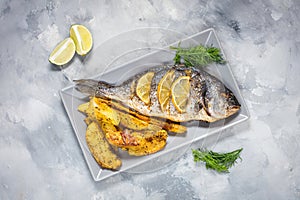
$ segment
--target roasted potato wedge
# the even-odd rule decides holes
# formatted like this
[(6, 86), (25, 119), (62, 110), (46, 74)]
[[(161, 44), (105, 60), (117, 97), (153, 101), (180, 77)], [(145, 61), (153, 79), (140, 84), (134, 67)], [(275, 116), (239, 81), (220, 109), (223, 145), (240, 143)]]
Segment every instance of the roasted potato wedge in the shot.
[(163, 128), (170, 132), (177, 133), (181, 134), (186, 132), (187, 130), (188, 129), (184, 126), (176, 123), (165, 122)]
[[(180, 133), (178, 134), (184, 133), (188, 130), (187, 129), (186, 127), (179, 124), (164, 120), (161, 120), (157, 118), (151, 118), (140, 114), (127, 108), (120, 104), (116, 102), (111, 101), (99, 98), (95, 98), (94, 102), (97, 103), (104, 103), (110, 106), (116, 110), (119, 114), (120, 115), (120, 111), (122, 116), (120, 116), (121, 123), (122, 124), (126, 127), (127, 127), (134, 130), (142, 130), (147, 129), (151, 130), (151, 129), (156, 127), (160, 127), (166, 130), (167, 131), (175, 133)], [(154, 126), (146, 128), (145, 127), (150, 125), (150, 124), (154, 125)]]
[(92, 103), (94, 108), (95, 108), (95, 114), (97, 119), (100, 120), (107, 120), (113, 124), (114, 125), (118, 125), (120, 122), (120, 118), (117, 112), (110, 106), (104, 103), (96, 103), (95, 100), (97, 98), (93, 98), (90, 102)]
[(88, 125), (92, 119), (96, 119), (100, 121), (106, 120), (111, 122), (112, 124), (117, 125), (120, 123), (120, 118), (117, 112), (110, 106), (104, 103), (100, 102), (95, 99), (98, 99), (94, 97), (90, 99), (89, 103), (85, 103), (78, 106), (78, 110), (87, 114), (88, 118), (85, 121)]
[(144, 121), (134, 116), (127, 113), (121, 112), (122, 111), (117, 111), (117, 112), (120, 117), (120, 124), (130, 129), (136, 130), (140, 130), (147, 129), (147, 128), (149, 125), (150, 124), (146, 121)]
[(88, 102), (86, 103), (84, 103), (78, 106), (78, 110), (83, 113), (86, 113), (89, 108), (89, 104), (91, 103)]
[(110, 123), (102, 121), (104, 122), (100, 122), (101, 128), (105, 134), (107, 140), (111, 145), (116, 146), (128, 151), (129, 154), (137, 156), (146, 155), (154, 153), (162, 149), (166, 145), (166, 141), (168, 136), (167, 132), (164, 130), (156, 130), (158, 131), (151, 130), (141, 131), (137, 131), (126, 129), (122, 130)]
[(88, 126), (86, 132), (86, 141), (89, 149), (93, 156), (96, 161), (101, 167), (115, 170), (119, 168), (121, 166), (122, 162), (112, 150), (109, 144), (106, 140), (104, 135), (102, 131), (96, 122), (91, 122)]
[(106, 135), (107, 139), (111, 144), (121, 148), (124, 150), (129, 151), (127, 152), (131, 155), (140, 156), (151, 154), (163, 149), (166, 144), (166, 140), (168, 136), (167, 132), (165, 130), (153, 131), (149, 131), (151, 130), (136, 132), (138, 131), (131, 131), (127, 130), (125, 131), (113, 132), (111, 131), (107, 132)]
[(166, 140), (168, 136), (167, 132), (164, 130), (160, 130), (158, 131), (154, 131), (136, 132), (132, 132), (130, 137), (136, 138), (138, 145), (134, 146), (127, 147), (123, 147), (123, 149), (126, 149), (130, 155), (139, 156), (141, 156), (151, 154), (161, 150), (165, 147), (166, 143)]
[(103, 168), (114, 169), (118, 169), (121, 165), (121, 161), (114, 152), (114, 149), (119, 148), (128, 152), (129, 155), (140, 156), (151, 154), (157, 152), (165, 147), (168, 135), (167, 131), (177, 133), (182, 133), (186, 132), (186, 127), (179, 124), (145, 116), (127, 108), (116, 102), (93, 97), (88, 103), (85, 103), (78, 106), (78, 110), (86, 114), (87, 116), (85, 121), (88, 126), (86, 133), (86, 140), (89, 148), (95, 159)]
[(116, 109), (124, 112), (133, 115), (146, 122), (150, 120), (151, 119), (147, 116), (142, 115), (126, 107), (121, 104), (114, 101), (98, 98), (97, 97), (95, 101), (96, 103), (99, 102), (106, 103), (106, 104), (111, 106), (112, 107)]
[(116, 111), (120, 117), (120, 125), (125, 128), (139, 131), (142, 130), (150, 130), (157, 131), (162, 129), (162, 127), (151, 123), (148, 121), (144, 121), (140, 119), (133, 115), (128, 114), (130, 113), (125, 113), (121, 111), (117, 110)]

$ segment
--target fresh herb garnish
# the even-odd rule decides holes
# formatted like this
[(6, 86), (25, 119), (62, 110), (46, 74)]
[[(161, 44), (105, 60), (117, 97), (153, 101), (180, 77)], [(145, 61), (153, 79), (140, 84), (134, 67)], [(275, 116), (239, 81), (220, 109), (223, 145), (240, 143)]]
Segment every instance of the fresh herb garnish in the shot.
[(171, 46), (170, 49), (172, 50), (176, 50), (176, 54), (173, 60), (174, 60), (175, 64), (184, 64), (187, 66), (205, 66), (211, 63), (215, 62), (219, 64), (225, 64), (226, 62), (223, 58), (219, 49), (215, 47), (206, 47), (202, 45), (194, 46), (196, 47), (184, 48), (180, 47), (180, 43), (179, 42), (178, 47), (175, 47)]
[(229, 168), (233, 166), (237, 161), (236, 161), (238, 158), (241, 159), (240, 154), (243, 149), (243, 148), (238, 149), (234, 151), (226, 153), (219, 153), (202, 149), (198, 148), (200, 149), (192, 150), (192, 152), (194, 157), (194, 161), (197, 162), (201, 161), (206, 163), (206, 168), (215, 170), (218, 172), (224, 172), (228, 173), (229, 172)]

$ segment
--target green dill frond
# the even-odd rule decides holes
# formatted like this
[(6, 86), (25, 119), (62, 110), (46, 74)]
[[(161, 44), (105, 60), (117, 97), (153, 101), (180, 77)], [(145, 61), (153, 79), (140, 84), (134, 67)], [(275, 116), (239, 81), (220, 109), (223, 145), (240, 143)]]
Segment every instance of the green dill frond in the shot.
[(187, 66), (193, 66), (198, 67), (205, 66), (209, 64), (214, 62), (220, 64), (225, 64), (226, 62), (223, 58), (219, 49), (215, 47), (206, 47), (202, 45), (194, 46), (196, 47), (184, 48), (180, 47), (180, 43), (179, 42), (178, 47), (175, 47), (171, 46), (170, 49), (172, 50), (176, 50), (176, 53), (174, 59), (175, 64), (184, 64)]
[(198, 148), (200, 149), (192, 150), (192, 151), (194, 159), (195, 162), (199, 162), (201, 161), (205, 163), (206, 163), (206, 168), (215, 170), (218, 172), (223, 172), (227, 173), (229, 172), (229, 168), (233, 166), (237, 161), (238, 158), (241, 159), (240, 154), (243, 149), (241, 148), (231, 152), (225, 153), (219, 153), (202, 149)]

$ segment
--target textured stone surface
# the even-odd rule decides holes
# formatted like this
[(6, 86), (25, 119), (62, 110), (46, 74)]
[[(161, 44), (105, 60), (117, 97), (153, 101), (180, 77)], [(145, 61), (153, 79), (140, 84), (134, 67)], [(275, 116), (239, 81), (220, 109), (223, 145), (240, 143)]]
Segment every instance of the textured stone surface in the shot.
[[(47, 0), (41, 1), (19, 0), (1, 0), (0, 5), (0, 38), (1, 43), (0, 58), (0, 128), (0, 199), (138, 199), (266, 199), (300, 199), (300, 114), (300, 30), (300, 2), (296, 0), (274, 0), (262, 1), (242, 0), (206, 1), (202, 0), (172, 1), (99, 1), (95, 0), (85, 1)], [(125, 173), (99, 182), (94, 182), (88, 169), (59, 96), (59, 90), (70, 84), (69, 80), (77, 76), (83, 64), (78, 57), (64, 70), (57, 69), (48, 63), (48, 57), (55, 45), (68, 35), (68, 29), (72, 23), (84, 24), (90, 28), (94, 37), (94, 49), (105, 48), (105, 41), (111, 42), (113, 37), (125, 32), (140, 28), (156, 27), (176, 31), (181, 34), (190, 35), (211, 27), (215, 28), (251, 114), (251, 118), (248, 122), (223, 132), (219, 140), (205, 144), (211, 149), (218, 151), (229, 151), (243, 146), (242, 157), (243, 161), (231, 169), (231, 173), (220, 175), (208, 170), (201, 164), (194, 164), (190, 151), (167, 167), (155, 172), (140, 174)], [(116, 45), (115, 56), (119, 56), (117, 50), (122, 50), (122, 45)], [(144, 37), (154, 39), (161, 36), (153, 35)]]

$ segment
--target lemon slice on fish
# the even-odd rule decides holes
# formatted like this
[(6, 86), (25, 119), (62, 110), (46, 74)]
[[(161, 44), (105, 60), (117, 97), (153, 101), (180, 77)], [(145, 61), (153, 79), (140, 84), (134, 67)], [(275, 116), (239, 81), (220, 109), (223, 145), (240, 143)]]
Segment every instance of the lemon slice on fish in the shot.
[(174, 70), (170, 70), (163, 76), (159, 83), (157, 88), (157, 92), (158, 100), (161, 106), (161, 109), (163, 112), (167, 110), (169, 103), (171, 92), (171, 87), (174, 79), (174, 75), (175, 71)]
[(85, 26), (76, 24), (74, 25), (72, 25), (70, 29), (70, 37), (74, 40), (76, 47), (76, 53), (82, 56), (86, 55), (91, 49), (93, 45), (93, 41), (92, 36), (90, 32)]
[(137, 83), (136, 89), (136, 93), (139, 98), (146, 104), (149, 104), (150, 102), (150, 98), (151, 84), (154, 74), (154, 72), (148, 72), (140, 78), (139, 79)]
[(66, 38), (66, 39), (59, 43), (52, 52), (49, 57), (49, 61), (54, 64), (57, 65), (63, 65), (69, 62), (73, 57), (75, 53), (75, 45), (74, 41), (70, 38)]
[(171, 91), (172, 101), (175, 107), (178, 111), (182, 113), (185, 112), (186, 106), (188, 101), (190, 90), (190, 77), (188, 76), (180, 76), (179, 78), (175, 80), (171, 87)]

